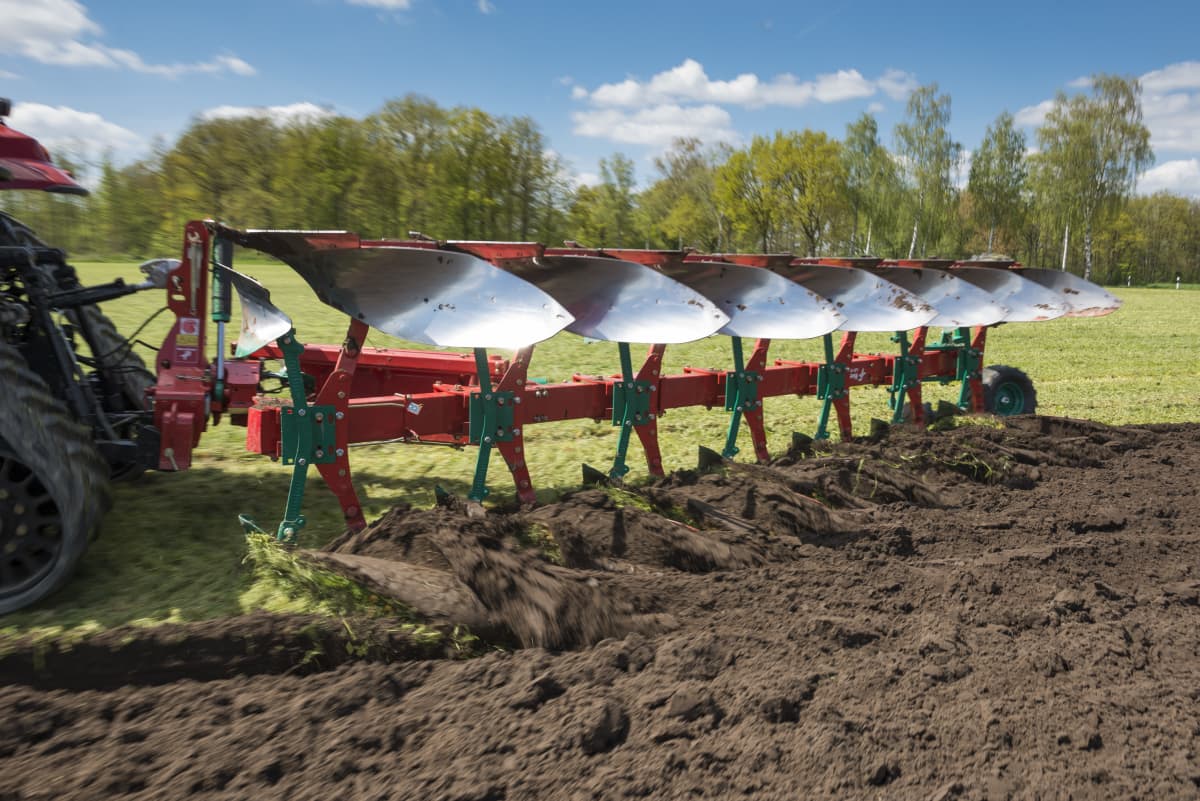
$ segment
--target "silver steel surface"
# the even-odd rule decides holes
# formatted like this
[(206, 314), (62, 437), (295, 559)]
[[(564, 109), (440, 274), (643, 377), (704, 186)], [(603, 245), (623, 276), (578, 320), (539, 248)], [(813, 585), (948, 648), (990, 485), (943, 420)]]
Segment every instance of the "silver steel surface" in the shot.
[(839, 330), (865, 332), (900, 331), (913, 329), (929, 323), (938, 312), (914, 294), (871, 273), (858, 268), (817, 265), (789, 265), (771, 268), (784, 276), (833, 301), (838, 310), (846, 319)]
[(968, 327), (992, 325), (1004, 319), (1009, 310), (987, 292), (943, 269), (903, 267), (879, 267), (871, 269), (875, 274), (915, 294), (936, 310), (937, 314), (928, 325), (947, 328), (954, 327)]
[(1021, 276), (1050, 290), (1069, 305), (1066, 317), (1094, 317), (1103, 316), (1114, 312), (1121, 307), (1122, 301), (1098, 285), (1065, 271), (1029, 268), (1020, 269)]
[(482, 347), (514, 349), (547, 339), (574, 321), (572, 315), (549, 294), (479, 258), (466, 254), (434, 249), (383, 246), (314, 248), (305, 232), (247, 232), (235, 241), (269, 252), (285, 261), (303, 277), (322, 301), (378, 329), (405, 340), (447, 347)]
[(225, 268), (224, 274), (237, 293), (241, 306), (241, 333), (238, 340), (235, 355), (240, 358), (248, 356), (287, 333), (294, 327), (291, 318), (272, 303), (269, 291), (254, 279), (230, 268)]
[(594, 256), (557, 255), (503, 260), (500, 265), (518, 277), (535, 285), (562, 304), (575, 318), (566, 330), (586, 337), (606, 341), (669, 344), (692, 341), (709, 336), (729, 323), (729, 317), (704, 295), (647, 266), (614, 258)]
[(658, 266), (663, 273), (707, 297), (730, 318), (730, 322), (720, 329), (719, 333), (732, 336), (779, 339), (803, 339), (816, 337), (837, 329), (845, 320), (832, 301), (767, 269), (720, 262), (694, 262), (668, 261)]
[(1009, 310), (1003, 322), (1034, 322), (1055, 319), (1066, 314), (1069, 308), (1068, 304), (1053, 292), (1009, 269), (977, 266), (965, 266), (952, 269), (954, 275), (989, 293)]

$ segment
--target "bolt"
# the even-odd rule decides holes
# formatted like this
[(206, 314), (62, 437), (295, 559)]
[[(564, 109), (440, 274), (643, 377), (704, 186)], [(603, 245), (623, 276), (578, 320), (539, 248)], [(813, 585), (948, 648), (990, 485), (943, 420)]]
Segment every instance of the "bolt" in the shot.
[(342, 468), (338, 470), (338, 476), (341, 477), (345, 477), (347, 473), (347, 471), (343, 468)]
[(324, 450), (318, 447), (315, 451), (316, 458), (323, 458), (325, 454)]
[(491, 394), (487, 394), (486, 396), (485, 394), (485, 400), (490, 401), (494, 398), (493, 397)]
[(505, 401), (503, 397), (501, 397), (496, 399), (496, 404), (499, 406), (503, 406)]
[(335, 452), (337, 457), (341, 457), (345, 455), (345, 450), (341, 448), (337, 448)]
[(305, 408), (300, 408), (296, 413), (300, 416), (305, 416), (307, 412)]
[(487, 444), (489, 444), (493, 441), (491, 437), (489, 436), (483, 438), (483, 442)]
[(651, 421), (657, 420), (657, 416), (652, 413), (648, 415), (648, 419)]
[(292, 527), (285, 527), (284, 532), (285, 536), (289, 538), (295, 536), (295, 529)]
[(521, 429), (519, 428), (514, 428), (512, 431), (514, 437), (520, 437), (521, 435)]
[(343, 412), (339, 411), (335, 412), (335, 419), (338, 420), (342, 420), (345, 416)]
[(514, 404), (520, 404), (522, 401), (521, 397), (518, 396), (513, 399)]
[(315, 420), (319, 423), (324, 421), (324, 417), (323, 413), (316, 413), (315, 416)]
[(307, 460), (304, 458), (300, 458), (297, 463), (301, 466), (305, 466), (307, 464)]
[(339, 391), (336, 396), (340, 399), (345, 399), (347, 394), (343, 391)]

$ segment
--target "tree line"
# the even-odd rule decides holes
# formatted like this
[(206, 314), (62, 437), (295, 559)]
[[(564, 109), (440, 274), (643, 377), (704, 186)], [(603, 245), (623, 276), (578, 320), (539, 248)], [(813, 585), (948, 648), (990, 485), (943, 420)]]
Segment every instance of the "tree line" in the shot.
[(841, 140), (813, 130), (777, 132), (736, 148), (680, 138), (653, 162), (654, 176), (639, 190), (633, 162), (619, 153), (601, 160), (598, 184), (577, 186), (532, 119), (494, 116), (475, 108), (445, 108), (417, 95), (394, 100), (362, 120), (338, 116), (279, 123), (264, 117), (196, 119), (175, 142), (128, 166), (104, 162), (93, 170), (93, 195), (83, 198), (0, 191), (0, 204), (76, 256), (141, 257), (175, 252), (184, 221), (209, 216), (240, 227), (350, 229), (369, 237), (404, 237), (412, 230), (443, 239), (537, 240), (553, 245), (568, 239), (596, 247), (692, 248), (707, 252), (755, 251), (913, 258), (1004, 254), (1031, 265), (1067, 268), (1106, 283), (1200, 281), (1200, 201), (1166, 193), (1133, 197), (1136, 176), (1154, 162), (1136, 80), (1098, 74), (1087, 93), (1060, 95), (1030, 142), (1007, 111), (997, 117), (965, 166), (964, 147), (949, 135), (951, 99), (933, 83), (915, 90), (888, 143), (873, 116), (865, 113), (848, 125)]

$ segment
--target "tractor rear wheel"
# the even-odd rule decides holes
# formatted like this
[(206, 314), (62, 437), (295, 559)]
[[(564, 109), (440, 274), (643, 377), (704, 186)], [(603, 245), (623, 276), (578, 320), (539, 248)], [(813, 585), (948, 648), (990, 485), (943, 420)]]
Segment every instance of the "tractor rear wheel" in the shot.
[(72, 573), (99, 524), (108, 502), (108, 469), (93, 445), (88, 431), (70, 418), (62, 404), (52, 396), (46, 384), (27, 367), (19, 351), (8, 343), (0, 342), (0, 432), (0, 614), (15, 611), (41, 600), (62, 586)]
[(984, 400), (984, 411), (999, 416), (1007, 416), (1035, 413), (1037, 405), (1037, 394), (1032, 381), (1024, 372), (1016, 368), (1002, 365), (992, 365), (982, 370), (982, 380)]

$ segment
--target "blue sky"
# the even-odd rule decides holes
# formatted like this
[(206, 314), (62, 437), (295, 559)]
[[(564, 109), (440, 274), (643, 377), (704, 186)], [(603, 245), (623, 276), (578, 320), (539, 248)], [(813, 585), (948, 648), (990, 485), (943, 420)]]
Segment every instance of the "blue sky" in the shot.
[(11, 124), (57, 147), (128, 160), (147, 153), (158, 137), (170, 141), (197, 115), (239, 114), (261, 106), (282, 117), (298, 113), (368, 115), (388, 99), (418, 92), (444, 105), (474, 105), (495, 114), (532, 116), (581, 182), (594, 181), (598, 160), (619, 150), (634, 159), (642, 183), (653, 180), (652, 160), (678, 134), (737, 144), (777, 129), (820, 129), (840, 138), (847, 122), (867, 110), (875, 114), (887, 144), (911, 88), (932, 81), (953, 98), (951, 133), (969, 152), (978, 146), (987, 125), (1005, 108), (1017, 115), (1030, 134), (1056, 90), (1079, 91), (1080, 79), (1098, 71), (1141, 77), (1145, 85), (1144, 106), (1158, 160), (1141, 182), (1141, 191), (1165, 189), (1200, 197), (1200, 2), (958, 2), (675, 2), (535, 3), (516, 0), (313, 0), (186, 3), (136, 0), (0, 0), (0, 94), (16, 101)]

